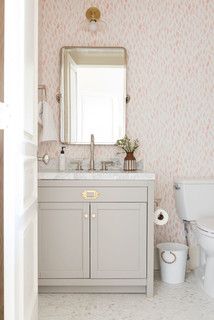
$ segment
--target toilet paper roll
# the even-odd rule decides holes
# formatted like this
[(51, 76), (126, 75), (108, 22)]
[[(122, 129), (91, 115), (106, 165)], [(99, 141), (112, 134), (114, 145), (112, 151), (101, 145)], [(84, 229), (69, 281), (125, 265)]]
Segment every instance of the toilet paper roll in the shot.
[(159, 208), (155, 211), (154, 216), (154, 223), (157, 225), (165, 225), (168, 221), (169, 217), (168, 213), (163, 209)]

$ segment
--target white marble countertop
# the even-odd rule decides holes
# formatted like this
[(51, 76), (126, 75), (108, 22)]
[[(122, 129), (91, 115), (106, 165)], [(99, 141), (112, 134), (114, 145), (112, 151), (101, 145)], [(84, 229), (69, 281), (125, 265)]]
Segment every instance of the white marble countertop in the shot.
[(149, 173), (138, 170), (133, 172), (127, 172), (120, 170), (122, 171), (95, 171), (91, 172), (87, 171), (71, 171), (67, 172), (51, 171), (40, 171), (38, 174), (38, 179), (41, 180), (155, 180), (155, 174), (153, 173)]

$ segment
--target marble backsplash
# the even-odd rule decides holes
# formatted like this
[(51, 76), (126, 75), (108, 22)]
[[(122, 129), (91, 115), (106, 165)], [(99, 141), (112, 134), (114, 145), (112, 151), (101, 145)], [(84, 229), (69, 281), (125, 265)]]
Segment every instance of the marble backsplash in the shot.
[[(89, 161), (90, 155), (89, 153), (88, 158), (80, 158), (73, 156), (75, 155), (69, 157), (66, 155), (65, 160), (66, 164), (65, 167), (66, 167), (65, 171), (70, 171), (77, 170), (77, 162), (79, 161), (83, 170), (86, 171), (89, 169)], [(110, 161), (114, 163), (107, 168), (109, 171), (114, 170), (123, 170), (123, 159), (120, 157), (114, 157), (116, 158), (100, 159), (95, 159), (95, 170), (97, 171), (101, 171), (102, 169), (102, 161)], [(45, 163), (41, 162), (40, 161), (38, 165), (39, 171), (55, 171), (59, 170), (59, 158), (58, 156), (56, 157), (52, 157), (47, 165)], [(143, 170), (143, 161), (137, 161), (137, 170)], [(66, 150), (65, 153), (66, 154)]]

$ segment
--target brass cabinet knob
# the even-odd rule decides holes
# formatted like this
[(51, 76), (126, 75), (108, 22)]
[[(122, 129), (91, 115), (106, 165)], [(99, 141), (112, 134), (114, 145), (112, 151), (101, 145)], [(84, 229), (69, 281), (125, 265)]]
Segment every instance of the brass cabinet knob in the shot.
[(96, 214), (92, 214), (92, 218), (96, 218)]
[(85, 219), (89, 218), (88, 217), (88, 214), (84, 214)]

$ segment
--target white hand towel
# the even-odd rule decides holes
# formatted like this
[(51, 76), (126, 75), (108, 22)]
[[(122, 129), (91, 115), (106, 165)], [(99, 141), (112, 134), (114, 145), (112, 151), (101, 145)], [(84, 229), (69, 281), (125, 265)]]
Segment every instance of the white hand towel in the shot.
[(58, 139), (57, 135), (56, 128), (53, 115), (53, 111), (49, 104), (45, 101), (43, 101), (42, 104), (42, 126), (43, 126), (41, 131), (40, 140), (41, 142), (50, 141), (57, 141)]

